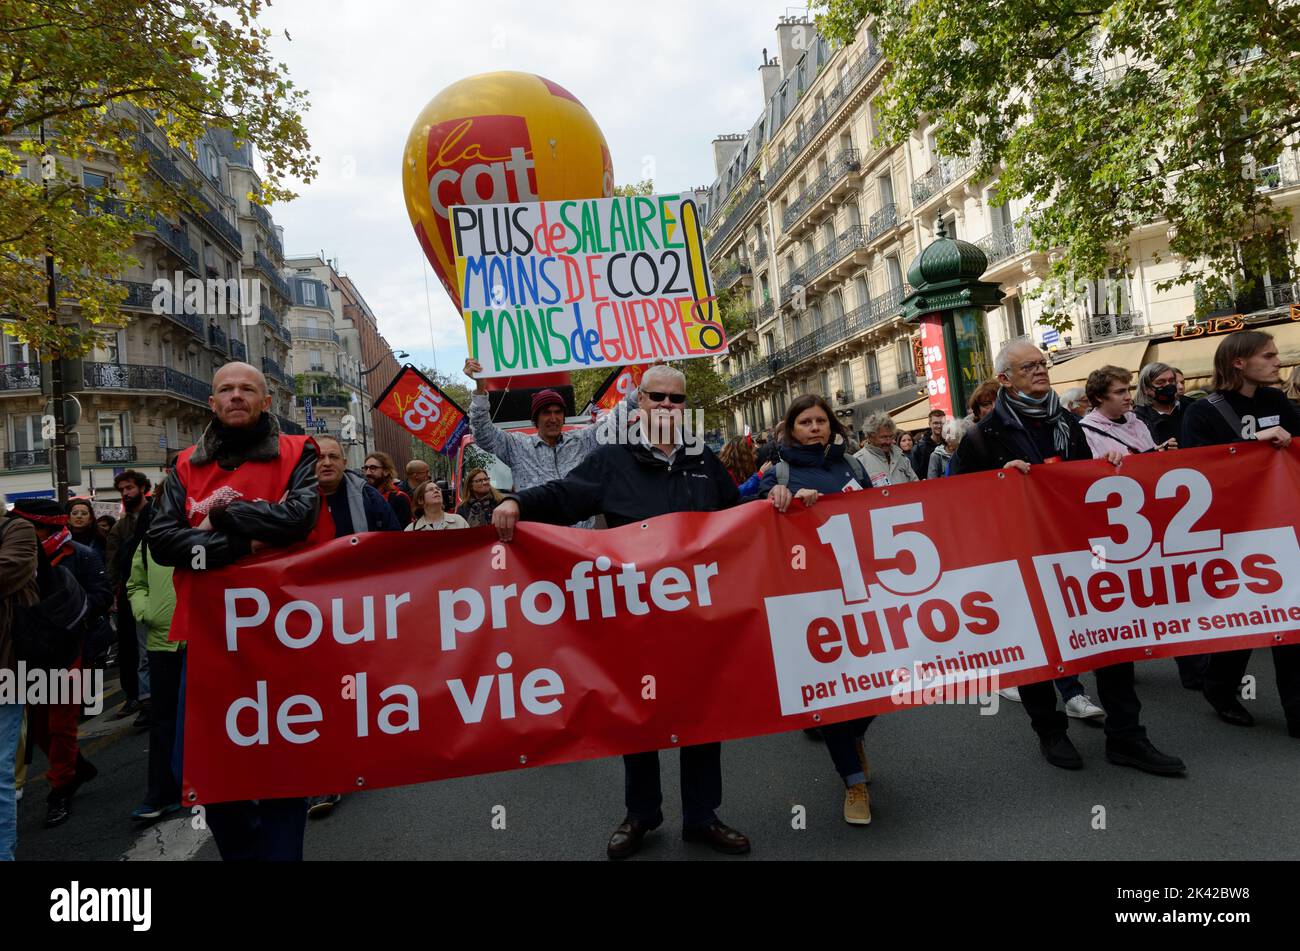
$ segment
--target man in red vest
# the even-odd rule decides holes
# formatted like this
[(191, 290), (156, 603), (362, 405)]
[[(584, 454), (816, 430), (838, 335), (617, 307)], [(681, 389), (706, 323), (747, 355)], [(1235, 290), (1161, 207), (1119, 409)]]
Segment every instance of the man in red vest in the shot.
[[(196, 570), (221, 568), (268, 547), (333, 538), (333, 527), (327, 513), (322, 517), (316, 473), (317, 447), (311, 437), (283, 435), (269, 410), (272, 402), (264, 375), (252, 365), (237, 362), (224, 365), (214, 375), (209, 405), (215, 416), (195, 446), (179, 454), (174, 475), (164, 481), (147, 534), (151, 555), (160, 564), (174, 567), (177, 607), (172, 630), (193, 639), (192, 622), (184, 616), (185, 592)], [(307, 810), (306, 799), (295, 798), (207, 804), (205, 817), (224, 860), (302, 860)], [(183, 723), (184, 674), (181, 697)]]

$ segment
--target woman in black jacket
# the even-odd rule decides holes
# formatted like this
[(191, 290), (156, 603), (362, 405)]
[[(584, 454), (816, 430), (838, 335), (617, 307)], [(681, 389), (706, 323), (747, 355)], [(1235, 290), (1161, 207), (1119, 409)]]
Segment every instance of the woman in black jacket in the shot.
[[(804, 394), (793, 401), (785, 417), (780, 455), (782, 460), (767, 471), (759, 487), (759, 496), (768, 498), (779, 512), (787, 512), (792, 501), (798, 500), (805, 508), (814, 505), (821, 496), (862, 489), (869, 483), (860, 462), (847, 452), (849, 436), (823, 397)], [(820, 729), (829, 754), (846, 787), (843, 815), (848, 824), (865, 825), (871, 822), (870, 801), (866, 786), (870, 777), (870, 769), (864, 746), (864, 734), (875, 716), (870, 716), (828, 725)]]

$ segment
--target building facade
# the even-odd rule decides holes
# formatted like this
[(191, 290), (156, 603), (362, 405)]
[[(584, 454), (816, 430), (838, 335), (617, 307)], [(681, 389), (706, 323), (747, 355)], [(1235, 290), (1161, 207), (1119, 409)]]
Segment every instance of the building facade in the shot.
[[(362, 382), (371, 404), (381, 395), (399, 371), (401, 367), (392, 349), (379, 331), (376, 317), (350, 278), (344, 274), (338, 277), (342, 315), (355, 329), (358, 335), (362, 369)], [(409, 431), (379, 411), (373, 410), (368, 414), (369, 428), (363, 435), (365, 453), (375, 449), (387, 452), (394, 460), (400, 479), (406, 463), (412, 458), (412, 437)]]
[[(706, 242), (717, 292), (739, 294), (747, 317), (718, 368), (728, 383), (729, 434), (773, 426), (795, 395), (821, 393), (855, 430), (876, 409), (924, 417), (924, 373), (917, 326), (902, 322), (899, 305), (909, 291), (905, 277), (910, 262), (945, 223), (947, 234), (981, 247), (990, 264), (982, 279), (1001, 283), (1005, 302), (987, 314), (990, 354), (1010, 339), (1026, 336), (1053, 353), (1053, 383), (1063, 390), (1106, 361), (1135, 368), (1154, 359), (1181, 366), (1195, 384), (1209, 375), (1214, 331), (1236, 324), (1186, 326), (1198, 303), (1194, 287), (1157, 288), (1179, 274), (1180, 260), (1169, 252), (1168, 226), (1158, 222), (1132, 232), (1129, 269), (1064, 289), (1046, 288), (1050, 255), (1029, 249), (1033, 212), (1022, 203), (993, 204), (996, 180), (976, 180), (972, 158), (942, 156), (934, 146), (934, 126), (918, 125), (905, 142), (880, 147), (877, 97), (886, 68), (868, 18), (849, 45), (833, 49), (804, 17), (781, 17), (776, 29), (777, 56), (764, 55), (759, 70), (764, 109), (748, 133), (721, 135), (713, 143), (717, 179), (709, 190)], [(1211, 313), (1242, 315), (1242, 325), (1282, 322), (1277, 334), (1286, 361), (1300, 363), (1300, 323), (1290, 320), (1297, 299), (1296, 272), (1258, 275), (1260, 285)], [(1281, 206), (1300, 204), (1300, 153), (1289, 149), (1278, 164), (1258, 171), (1259, 187)], [(1045, 311), (1070, 317), (1071, 329), (1058, 333), (1041, 321)]]

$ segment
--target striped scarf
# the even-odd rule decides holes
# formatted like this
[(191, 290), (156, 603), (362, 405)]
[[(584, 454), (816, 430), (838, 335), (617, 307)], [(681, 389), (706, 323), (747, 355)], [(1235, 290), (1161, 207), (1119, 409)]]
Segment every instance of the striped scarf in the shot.
[(999, 407), (1023, 425), (1025, 419), (1032, 419), (1053, 426), (1053, 445), (1057, 452), (1064, 458), (1068, 456), (1070, 444), (1070, 430), (1066, 411), (1054, 390), (1049, 390), (1045, 399), (1037, 403), (1025, 399), (1007, 387), (1001, 387), (998, 392), (996, 402)]

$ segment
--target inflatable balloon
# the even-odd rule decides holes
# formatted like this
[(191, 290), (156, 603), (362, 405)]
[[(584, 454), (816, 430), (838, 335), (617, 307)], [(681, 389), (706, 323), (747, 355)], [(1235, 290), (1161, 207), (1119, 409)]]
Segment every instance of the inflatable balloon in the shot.
[(612, 158), (600, 129), (581, 102), (561, 86), (542, 77), (522, 72), (493, 72), (462, 79), (442, 91), (424, 107), (410, 131), (403, 157), (403, 185), (408, 212), (420, 244), (457, 310), (461, 310), (448, 209), (454, 205), (610, 197), (613, 193)]

